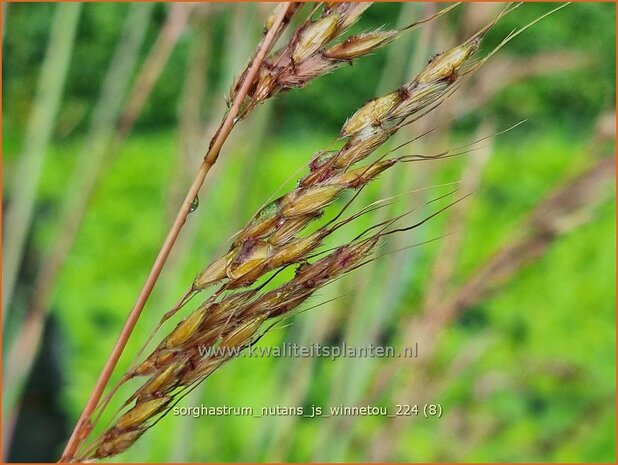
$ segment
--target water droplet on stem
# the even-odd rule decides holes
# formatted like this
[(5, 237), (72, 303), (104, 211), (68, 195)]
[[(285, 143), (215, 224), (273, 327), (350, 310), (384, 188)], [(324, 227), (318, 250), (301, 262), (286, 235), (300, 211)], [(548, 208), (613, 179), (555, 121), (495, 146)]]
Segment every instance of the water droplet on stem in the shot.
[(196, 195), (192, 202), (190, 207), (189, 212), (190, 213), (194, 212), (198, 208), (199, 204), (199, 197)]

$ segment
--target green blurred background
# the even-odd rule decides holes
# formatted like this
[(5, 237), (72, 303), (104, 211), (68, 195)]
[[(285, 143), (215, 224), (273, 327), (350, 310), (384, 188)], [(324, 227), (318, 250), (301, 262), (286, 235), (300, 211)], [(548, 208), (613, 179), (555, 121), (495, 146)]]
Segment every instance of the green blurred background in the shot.
[[(380, 259), (322, 291), (305, 308), (327, 302), (287, 321), (292, 324), (265, 337), (260, 345), (319, 342), (328, 345), (420, 345), (417, 360), (256, 358), (233, 360), (181, 402), (187, 406), (311, 406), (441, 404), (442, 418), (406, 417), (167, 417), (118, 459), (126, 461), (615, 461), (615, 207), (613, 159), (615, 147), (615, 4), (573, 4), (540, 22), (503, 48), (434, 113), (401, 131), (390, 144), (391, 149), (439, 124), (440, 128), (399, 153), (434, 153), (487, 137), (525, 119), (526, 123), (475, 146), (478, 150), (447, 160), (396, 166), (354, 201), (357, 209), (379, 198), (458, 181), (473, 196), (419, 229), (393, 237), (379, 250)], [(22, 252), (13, 269), (15, 288), (3, 309), (3, 407), (4, 459), (12, 461), (56, 461), (144, 279), (225, 107), (223, 98), (255, 47), (272, 4), (38, 4), (3, 3), (3, 257), (10, 253), (6, 232), (25, 221)], [(114, 380), (128, 367), (141, 342), (223, 244), (279, 189), (292, 187), (313, 154), (333, 142), (346, 118), (367, 99), (387, 92), (412, 79), (432, 55), (461, 41), (498, 14), (501, 4), (467, 4), (447, 16), (405, 35), (383, 50), (262, 105), (237, 126), (206, 186), (122, 359)], [(454, 188), (450, 185), (403, 195), (389, 210), (367, 215), (335, 235), (329, 245), (343, 243), (379, 220), (417, 206), (416, 219), (434, 211), (423, 203)], [(410, 24), (445, 5), (424, 3), (382, 3), (372, 6), (353, 30)], [(514, 28), (523, 26), (553, 7), (537, 2), (521, 6), (498, 23), (481, 47), (485, 54)], [(57, 110), (39, 95), (55, 82), (59, 90)], [(47, 265), (74, 231), (75, 237), (51, 274)], [(14, 201), (29, 187), (35, 197), (28, 205)], [(37, 348), (31, 369), (21, 347)], [(85, 213), (73, 228), (66, 224), (82, 208)], [(442, 238), (412, 249), (409, 245)]]

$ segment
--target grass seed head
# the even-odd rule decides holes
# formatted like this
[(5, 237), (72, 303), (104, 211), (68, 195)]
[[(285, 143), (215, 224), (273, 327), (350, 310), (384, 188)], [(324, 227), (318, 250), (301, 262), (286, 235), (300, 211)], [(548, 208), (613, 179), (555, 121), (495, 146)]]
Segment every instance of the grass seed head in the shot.
[(237, 348), (245, 346), (250, 343), (253, 336), (266, 318), (265, 316), (260, 316), (243, 324), (232, 332), (222, 340), (220, 347), (225, 348)]
[(293, 63), (298, 63), (316, 52), (327, 44), (334, 36), (336, 32), (340, 17), (337, 13), (332, 13), (319, 19), (316, 21), (308, 24), (300, 33), (296, 44), (293, 50), (292, 55)]
[(198, 290), (202, 290), (219, 281), (220, 281), (226, 277), (226, 272), (229, 261), (235, 256), (231, 250), (224, 256), (214, 261), (203, 271), (196, 277), (193, 283), (193, 289)]
[(202, 307), (193, 312), (177, 325), (177, 326), (169, 336), (165, 339), (165, 346), (168, 350), (174, 348), (185, 342), (192, 337), (199, 327), (204, 319), (209, 308), (207, 307)]
[(92, 458), (98, 459), (112, 456), (125, 451), (145, 432), (145, 429), (137, 429), (121, 433), (111, 434), (101, 442), (100, 446), (96, 448)]
[(340, 137), (348, 137), (356, 133), (369, 126), (378, 126), (386, 115), (401, 101), (401, 95), (397, 92), (393, 92), (383, 97), (370, 100), (347, 120), (341, 131)]
[(480, 40), (471, 40), (464, 43), (438, 55), (433, 58), (422, 72), (417, 76), (416, 81), (422, 84), (433, 83), (444, 80), (449, 81), (453, 81), (457, 78), (457, 74), (462, 67), (468, 60), (478, 49), (480, 44)]
[(153, 416), (160, 412), (171, 402), (172, 398), (170, 397), (163, 397), (154, 399), (138, 404), (120, 417), (113, 428), (121, 431), (124, 430), (133, 429), (140, 426)]
[(349, 60), (363, 56), (368, 54), (380, 47), (385, 45), (396, 38), (399, 33), (396, 31), (373, 31), (351, 36), (344, 41), (325, 50), (324, 55), (329, 58), (340, 60)]
[[(348, 171), (352, 165), (365, 158), (388, 140), (407, 117), (432, 105), (447, 93), (457, 78), (471, 68), (464, 68), (478, 48), (481, 35), (462, 44), (435, 57), (411, 83), (382, 97), (369, 101), (346, 121), (340, 134), (347, 139), (342, 150), (321, 152), (310, 162), (310, 173), (301, 180), (297, 188), (265, 206), (247, 226), (238, 233), (228, 253), (212, 263), (196, 278), (192, 290), (198, 291), (218, 281), (228, 279), (221, 289), (183, 320), (142, 363), (128, 374), (128, 378), (150, 376), (129, 400), (137, 399), (135, 406), (120, 416), (114, 426), (104, 433), (94, 457), (106, 457), (125, 450), (154, 422), (149, 421), (164, 411), (175, 396), (178, 386), (188, 387), (208, 376), (232, 355), (201, 355), (199, 347), (244, 348), (254, 343), (261, 326), (267, 319), (281, 316), (291, 311), (324, 286), (362, 264), (373, 252), (384, 232), (363, 239), (358, 238), (309, 264), (307, 256), (318, 249), (323, 239), (346, 220), (329, 227), (325, 226), (309, 236), (298, 237), (309, 223), (321, 215), (323, 209), (335, 200), (342, 191), (362, 187), (400, 159), (388, 159)], [(329, 43), (357, 20), (370, 4), (334, 3), (327, 5), (319, 19), (307, 21), (284, 47), (267, 58), (261, 67), (258, 81), (249, 94), (249, 105), (290, 87), (298, 87), (350, 60), (366, 54), (396, 38), (400, 31), (374, 31), (355, 35), (327, 49)], [(270, 270), (299, 263), (294, 277), (274, 290), (258, 295), (263, 285), (242, 292), (235, 289), (253, 283)], [(272, 18), (267, 21), (267, 28), (273, 28)]]
[(318, 212), (319, 211), (334, 201), (337, 196), (341, 193), (345, 186), (331, 185), (319, 185), (295, 190), (284, 196), (281, 204), (282, 214), (288, 218), (300, 216)]

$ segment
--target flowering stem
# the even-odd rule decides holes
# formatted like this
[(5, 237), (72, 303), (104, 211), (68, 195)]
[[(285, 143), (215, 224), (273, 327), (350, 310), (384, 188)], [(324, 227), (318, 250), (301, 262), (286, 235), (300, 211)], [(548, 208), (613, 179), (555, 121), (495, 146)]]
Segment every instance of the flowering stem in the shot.
[(103, 368), (62, 455), (60, 462), (68, 462), (73, 461), (78, 447), (88, 436), (93, 426), (90, 419), (100, 400), (111, 376), (160, 274), (165, 263), (190, 211), (193, 200), (197, 195), (209, 172), (216, 161), (220, 151), (232, 130), (243, 101), (255, 79), (265, 57), (276, 39), (278, 31), (290, 6), (288, 2), (280, 11), (273, 25), (265, 36), (256, 54), (230, 110), (218, 130), (191, 186), (183, 202), (145, 282), (113, 348)]

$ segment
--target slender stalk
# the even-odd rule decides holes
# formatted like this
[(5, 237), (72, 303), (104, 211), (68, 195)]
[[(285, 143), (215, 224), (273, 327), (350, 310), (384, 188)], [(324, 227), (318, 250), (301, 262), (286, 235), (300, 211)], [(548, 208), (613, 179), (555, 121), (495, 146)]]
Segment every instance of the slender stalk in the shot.
[(9, 3), (7, 2), (2, 2), (2, 37), (3, 39), (5, 34), (6, 28), (6, 20), (8, 13), (9, 7)]
[[(195, 167), (208, 147), (202, 132), (203, 123), (201, 113), (204, 103), (214, 96), (219, 96), (227, 90), (218, 85), (213, 88), (207, 84), (208, 67), (211, 59), (211, 25), (218, 11), (210, 5), (205, 5), (193, 15), (192, 30), (194, 36), (191, 40), (184, 85), (181, 92), (178, 116), (178, 143), (177, 166), (165, 201), (170, 225), (173, 220), (176, 206), (183, 200), (185, 186), (191, 179)], [(170, 302), (178, 298), (174, 293), (184, 284), (181, 280), (186, 270), (191, 248), (196, 241), (199, 232), (200, 221), (191, 221), (185, 228), (166, 264), (167, 271), (160, 281), (153, 297), (158, 302)], [(183, 443), (189, 451), (191, 443), (191, 425), (187, 425), (187, 418), (182, 416), (174, 419), (174, 434), (156, 429), (141, 439), (133, 451), (129, 451), (124, 457), (126, 461), (149, 456), (155, 444), (166, 443), (165, 449), (174, 451)], [(147, 328), (156, 327), (159, 322), (159, 316), (151, 312), (141, 317)], [(182, 457), (170, 457), (169, 462), (188, 462)], [(228, 159), (223, 158), (217, 166), (217, 171), (225, 166)], [(204, 196), (206, 188), (213, 189), (213, 181), (200, 192)], [(209, 112), (205, 117), (212, 118), (219, 112)], [(249, 49), (243, 56), (243, 60), (250, 53)], [(216, 178), (216, 169), (211, 175)]]
[(177, 153), (178, 159), (172, 165), (172, 172), (170, 176), (170, 184), (165, 205), (170, 225), (174, 218), (177, 206), (184, 197), (186, 184), (190, 181), (193, 174), (193, 169), (208, 146), (198, 144), (202, 138), (201, 113), (206, 93), (206, 86), (210, 56), (210, 28), (212, 12), (207, 6), (200, 11), (195, 12), (191, 26), (192, 32), (195, 36), (191, 38), (188, 56), (185, 80), (179, 99), (179, 107), (177, 115), (179, 127), (179, 149)]
[(191, 4), (180, 3), (171, 5), (167, 18), (135, 82), (132, 93), (122, 114), (118, 125), (120, 137), (124, 138), (129, 133), (147, 100), (162, 71), (188, 22), (189, 15), (195, 6)]
[[(445, 230), (451, 232), (441, 243), (429, 273), (429, 279), (424, 291), (422, 308), (422, 312), (428, 312), (432, 307), (440, 302), (442, 296), (447, 294), (453, 283), (459, 256), (463, 242), (464, 228), (459, 226), (466, 224), (470, 210), (470, 204), (463, 203), (455, 206), (447, 217)], [(485, 167), (492, 153), (494, 140), (490, 138), (486, 145), (473, 152), (468, 158), (461, 176), (461, 187), (464, 192), (475, 192), (481, 183)], [(495, 131), (495, 125), (490, 122), (484, 122), (480, 127), (473, 138), (473, 140), (490, 137)]]
[[(68, 183), (69, 187), (54, 243), (45, 257), (34, 281), (34, 288), (26, 316), (7, 358), (5, 374), (8, 386), (17, 386), (15, 394), (9, 393), (9, 401), (3, 405), (11, 406), (11, 399), (16, 398), (36, 356), (45, 327), (45, 319), (50, 307), (59, 274), (77, 236), (87, 208), (105, 171), (132, 129), (146, 101), (158, 79), (185, 26), (192, 5), (173, 5), (163, 27), (139, 72), (119, 119), (121, 123), (110, 138), (108, 132), (114, 126), (116, 119), (113, 102), (124, 93), (123, 83), (129, 79), (118, 76), (119, 70), (110, 73), (108, 88), (101, 96), (98, 107), (105, 108), (94, 112), (98, 122), (93, 121), (85, 152), (81, 154), (72, 178)], [(127, 42), (136, 41), (140, 26), (133, 20), (132, 37)], [(16, 412), (4, 414), (8, 422), (15, 421)], [(5, 444), (10, 434), (10, 428), (4, 428)], [(118, 67), (127, 66), (119, 62)], [(123, 44), (128, 49), (130, 44)]]
[(33, 215), (38, 184), (42, 171), (47, 145), (51, 137), (56, 116), (60, 103), (71, 55), (81, 7), (79, 3), (57, 5), (45, 59), (42, 67), (38, 85), (37, 95), (33, 103), (33, 108), (26, 136), (24, 150), (13, 178), (20, 181), (13, 185), (6, 217), (3, 244), (2, 277), (2, 303), (3, 321), (5, 321), (15, 286), (23, 255), (27, 235)]
[(135, 304), (128, 317), (105, 365), (68, 442), (61, 460), (66, 462), (72, 460), (79, 444), (87, 437), (91, 429), (90, 418), (102, 396), (106, 386), (150, 295), (173, 246), (187, 218), (194, 198), (196, 197), (210, 170), (216, 161), (224, 144), (235, 124), (235, 119), (264, 59), (274, 42), (275, 37), (289, 8), (287, 3), (281, 10), (272, 27), (266, 35), (258, 51), (229, 112), (218, 130), (191, 186), (179, 210), (175, 220), (157, 256), (144, 285), (139, 294)]

